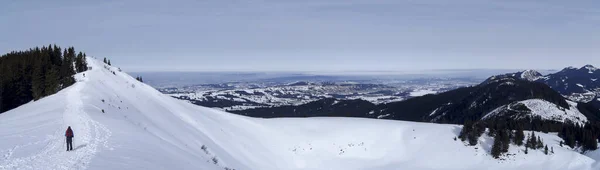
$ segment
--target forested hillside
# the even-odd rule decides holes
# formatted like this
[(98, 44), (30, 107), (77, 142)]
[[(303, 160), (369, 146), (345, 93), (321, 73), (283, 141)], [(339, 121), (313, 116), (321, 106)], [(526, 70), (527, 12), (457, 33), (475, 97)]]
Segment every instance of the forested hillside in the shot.
[(37, 100), (41, 98), (52, 94), (71, 85), (75, 82), (73, 75), (78, 72), (87, 71), (86, 54), (81, 52), (77, 53), (73, 47), (63, 49), (55, 45), (47, 45), (49, 46), (37, 47), (22, 51), (15, 51), (5, 54), (0, 57), (0, 113), (17, 107), (33, 100)]

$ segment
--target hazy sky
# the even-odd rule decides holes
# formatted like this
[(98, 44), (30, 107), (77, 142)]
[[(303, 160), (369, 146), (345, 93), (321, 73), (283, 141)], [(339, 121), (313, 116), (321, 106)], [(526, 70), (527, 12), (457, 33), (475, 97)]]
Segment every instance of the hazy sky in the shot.
[(519, 68), (549, 69), (590, 64), (600, 65), (600, 1), (596, 0), (353, 0), (194, 0), (172, 1), (143, 0), (57, 1), (1, 0), (0, 5), (0, 53), (53, 43), (63, 46), (74, 46), (92, 56), (110, 58), (113, 63), (128, 71), (290, 71), (397, 70), (498, 68)]

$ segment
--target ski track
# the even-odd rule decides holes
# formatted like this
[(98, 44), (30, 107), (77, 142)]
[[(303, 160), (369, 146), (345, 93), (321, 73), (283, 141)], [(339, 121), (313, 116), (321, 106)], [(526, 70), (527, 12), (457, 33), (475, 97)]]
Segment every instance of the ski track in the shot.
[[(109, 148), (108, 141), (111, 135), (111, 131), (102, 124), (96, 121), (91, 119), (89, 115), (83, 110), (83, 103), (79, 92), (88, 80), (84, 78), (76, 83), (69, 90), (67, 96), (67, 105), (63, 115), (63, 119), (62, 128), (56, 131), (46, 139), (21, 145), (18, 145), (10, 149), (1, 152), (3, 157), (4, 161), (0, 166), (0, 170), (11, 169), (53, 169), (57, 170), (80, 169), (86, 169), (97, 152), (99, 152), (99, 146), (104, 146), (104, 148)], [(34, 145), (42, 144), (43, 143), (48, 143), (43, 149), (34, 155), (18, 158), (12, 158), (12, 154), (18, 149)], [(67, 152), (64, 133), (68, 126), (72, 127), (74, 131), (73, 147), (73, 151)]]

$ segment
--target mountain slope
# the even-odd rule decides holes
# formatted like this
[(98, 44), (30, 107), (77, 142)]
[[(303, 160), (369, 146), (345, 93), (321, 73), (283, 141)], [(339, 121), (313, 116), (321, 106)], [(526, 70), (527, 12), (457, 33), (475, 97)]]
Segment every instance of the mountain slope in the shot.
[(518, 120), (527, 118), (531, 119), (536, 118), (540, 118), (544, 120), (549, 120), (559, 122), (564, 122), (568, 119), (569, 121), (583, 125), (588, 121), (586, 116), (579, 111), (577, 107), (577, 103), (569, 102), (569, 108), (563, 108), (556, 105), (547, 101), (539, 99), (530, 99), (528, 100), (520, 101), (505, 105), (497, 108), (485, 115), (482, 119), (492, 119), (498, 117), (509, 117), (514, 120)]
[(530, 81), (535, 81), (543, 77), (544, 76), (540, 73), (534, 70), (524, 70), (524, 71), (513, 73), (509, 73), (501, 75), (491, 76), (487, 81), (500, 79), (507, 78), (512, 78), (525, 80)]
[[(586, 65), (580, 68), (567, 67), (557, 72), (543, 76), (535, 71), (527, 70), (522, 72), (512, 73), (502, 75), (494, 76), (491, 78), (511, 77), (529, 81), (533, 81), (543, 83), (549, 86), (570, 100), (578, 102), (589, 103), (600, 108), (600, 96), (599, 98), (600, 90), (600, 73), (599, 69), (591, 65)], [(595, 117), (599, 115), (594, 115)]]
[(600, 70), (591, 65), (586, 65), (578, 69), (572, 67), (568, 67), (556, 73), (550, 74), (539, 79), (536, 81), (542, 82), (548, 85), (560, 93), (564, 95), (570, 95), (574, 93), (584, 93), (593, 92), (600, 87), (600, 82), (596, 82), (600, 77)]
[[(521, 148), (511, 146), (510, 154), (514, 154), (501, 162), (489, 156), (491, 137), (482, 137), (475, 149), (453, 139), (460, 132), (460, 126), (396, 121), (349, 118), (310, 118), (260, 119), (245, 117), (198, 106), (169, 97), (119, 71), (90, 58), (87, 63), (94, 69), (77, 75), (77, 83), (56, 94), (0, 114), (0, 169), (206, 169), (213, 170), (231, 168), (264, 170), (331, 169), (503, 169), (598, 169), (598, 152), (592, 152), (584, 155), (558, 145), (559, 138), (549, 134), (540, 135), (549, 146), (554, 148), (555, 154), (547, 156), (540, 151), (532, 151), (528, 154), (521, 154)], [(67, 126), (72, 126), (75, 136), (75, 151), (65, 152), (63, 133)]]
[[(560, 108), (567, 109), (571, 107), (562, 95), (558, 93), (543, 83), (527, 81), (520, 78), (524, 73), (520, 74), (510, 74), (491, 77), (477, 86), (465, 87), (441, 93), (416, 97), (402, 101), (376, 105), (365, 104), (367, 101), (339, 101), (340, 104), (334, 105), (334, 99), (325, 99), (298, 106), (292, 106), (252, 109), (243, 110), (234, 112), (239, 114), (257, 117), (269, 118), (276, 117), (304, 117), (319, 116), (352, 117), (377, 118), (397, 120), (420, 121), (443, 123), (461, 124), (466, 120), (479, 120), (488, 113), (499, 107), (512, 103), (532, 99), (541, 99), (547, 101)], [(538, 75), (534, 73), (526, 73), (529, 75)]]
[(531, 82), (513, 78), (504, 78), (484, 82), (476, 87), (467, 97), (462, 98), (460, 102), (441, 106), (431, 113), (427, 119), (431, 121), (438, 122), (460, 123), (467, 119), (474, 120), (478, 120), (487, 113), (499, 107), (516, 101), (520, 101), (530, 99), (542, 99), (563, 108), (569, 108), (568, 104), (562, 96), (547, 86), (543, 84), (535, 82)]

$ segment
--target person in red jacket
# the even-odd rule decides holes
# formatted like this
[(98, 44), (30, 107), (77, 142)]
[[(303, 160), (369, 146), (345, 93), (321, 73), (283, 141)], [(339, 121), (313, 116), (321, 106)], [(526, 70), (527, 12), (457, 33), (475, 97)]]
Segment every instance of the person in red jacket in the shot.
[(67, 146), (67, 151), (73, 150), (72, 143), (72, 139), (74, 136), (73, 132), (70, 126), (69, 126), (65, 133)]

